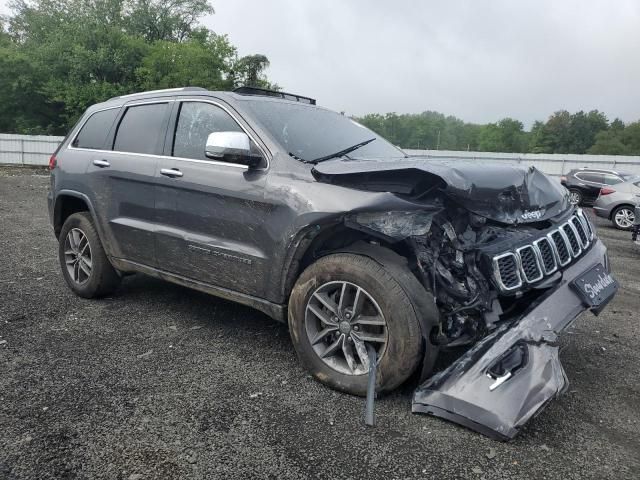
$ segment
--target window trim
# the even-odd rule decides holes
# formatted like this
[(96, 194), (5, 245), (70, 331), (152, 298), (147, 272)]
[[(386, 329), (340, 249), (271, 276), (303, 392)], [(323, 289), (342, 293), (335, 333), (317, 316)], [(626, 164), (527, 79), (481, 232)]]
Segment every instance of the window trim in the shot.
[[(610, 173), (604, 173), (603, 180), (605, 180), (604, 184), (605, 183), (607, 185), (615, 185), (615, 184), (624, 182), (624, 181), (620, 176)], [(612, 177), (618, 180), (616, 181), (618, 182), (611, 184), (607, 183), (606, 180), (607, 177)]]
[[(584, 182), (586, 182), (599, 185), (605, 185), (604, 181), (604, 177), (605, 173), (603, 172), (579, 172), (575, 174), (575, 177)], [(588, 180), (580, 176), (582, 174), (591, 174), (602, 175), (602, 182), (600, 182), (593, 180)]]
[[(270, 166), (272, 154), (263, 144), (263, 142), (256, 140), (257, 135), (254, 136), (243, 124), (239, 119), (241, 116), (237, 115), (223, 104), (218, 101), (207, 98), (178, 98), (174, 101), (181, 103), (187, 102), (206, 103), (211, 104), (220, 108), (227, 113), (258, 148), (266, 162), (266, 166), (253, 170), (268, 170)], [(241, 167), (248, 171), (248, 166), (243, 164), (228, 162), (223, 162), (212, 160), (204, 160), (173, 156), (165, 156), (163, 157), (188, 161), (219, 165), (233, 166), (237, 168)], [(173, 126), (173, 131), (167, 131), (171, 137), (171, 143), (175, 142), (175, 130), (179, 117), (180, 109), (175, 116), (175, 121), (174, 125), (169, 125), (169, 127)]]
[[(114, 106), (96, 110), (89, 115), (78, 125), (76, 130), (72, 137), (70, 136), (71, 140), (69, 141), (67, 149), (80, 150), (105, 151), (109, 150), (97, 149), (91, 149), (80, 147), (74, 147), (73, 145), (85, 125), (92, 117), (98, 113), (110, 110), (119, 109), (123, 106)], [(110, 132), (107, 132), (105, 139), (105, 144), (108, 139)], [(113, 121), (109, 129), (113, 128), (114, 123)], [(117, 120), (118, 115), (116, 115)]]
[[(117, 136), (121, 124), (130, 108), (139, 106), (159, 104), (166, 104), (169, 111), (165, 113), (164, 128), (164, 132), (161, 132), (160, 137), (165, 137), (167, 129), (166, 116), (170, 115), (172, 104), (176, 100), (169, 98), (165, 100), (159, 100), (143, 101), (131, 103), (126, 103), (121, 106), (123, 110), (117, 119), (114, 132), (113, 133), (113, 138), (110, 138), (111, 142), (111, 149), (106, 151), (113, 153), (121, 152), (130, 155), (134, 155), (138, 154), (155, 156), (157, 154), (141, 154), (138, 152), (131, 152), (114, 149)], [(158, 141), (160, 141), (159, 137)]]
[[(250, 170), (247, 165), (229, 162), (223, 162), (212, 160), (202, 160), (170, 156), (162, 154), (148, 154), (101, 149), (93, 149), (73, 147), (73, 142), (88, 119), (96, 113), (107, 110), (146, 104), (182, 102), (186, 101), (208, 103), (215, 105), (227, 112), (240, 127), (258, 147), (266, 161), (266, 166), (255, 170), (267, 171), (270, 167), (272, 154), (261, 142), (256, 141), (256, 139), (238, 119), (241, 118), (220, 102), (206, 98), (195, 98), (174, 98), (163, 100), (155, 100), (144, 102), (129, 103), (117, 106), (103, 108), (95, 111), (84, 120), (73, 137), (73, 140), (68, 144), (67, 149), (79, 151), (98, 152), (105, 152), (110, 154), (149, 157), (161, 159), (168, 159), (223, 166), (244, 170)], [(168, 133), (168, 125), (164, 135)]]

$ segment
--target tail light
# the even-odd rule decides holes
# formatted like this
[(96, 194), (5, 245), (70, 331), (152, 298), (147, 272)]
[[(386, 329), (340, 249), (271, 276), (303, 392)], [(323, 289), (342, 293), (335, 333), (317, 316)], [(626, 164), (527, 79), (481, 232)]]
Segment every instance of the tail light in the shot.
[(50, 157), (48, 167), (49, 165), (49, 170), (53, 170), (57, 165), (57, 162), (56, 155), (54, 154)]
[(600, 196), (608, 195), (616, 192), (614, 191), (616, 190), (607, 187), (603, 187), (600, 191)]
[(567, 177), (565, 176), (561, 176), (560, 179), (561, 183), (565, 183), (567, 181)]

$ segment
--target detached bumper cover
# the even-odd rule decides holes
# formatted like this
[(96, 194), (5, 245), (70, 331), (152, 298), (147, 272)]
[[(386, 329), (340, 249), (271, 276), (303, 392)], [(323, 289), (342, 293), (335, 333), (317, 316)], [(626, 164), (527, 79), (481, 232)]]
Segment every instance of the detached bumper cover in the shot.
[(531, 308), (527, 313), (517, 320), (503, 325), (479, 342), (445, 370), (431, 377), (414, 392), (412, 412), (429, 414), (455, 422), (496, 439), (508, 440), (516, 436), (521, 427), (544, 408), (548, 402), (568, 388), (568, 380), (559, 359), (557, 342), (558, 334), (567, 328), (579, 314), (587, 308), (571, 286), (571, 281), (598, 263), (607, 266), (606, 248), (600, 240), (596, 240), (590, 250), (575, 264), (563, 271), (562, 279), (555, 289)]

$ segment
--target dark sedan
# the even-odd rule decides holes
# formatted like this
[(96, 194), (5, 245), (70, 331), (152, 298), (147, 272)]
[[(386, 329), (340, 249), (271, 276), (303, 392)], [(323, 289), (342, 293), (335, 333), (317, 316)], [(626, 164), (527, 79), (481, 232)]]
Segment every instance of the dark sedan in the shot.
[(582, 168), (572, 170), (565, 176), (561, 176), (561, 183), (569, 190), (571, 203), (578, 205), (593, 205), (599, 194), (601, 189), (609, 185), (614, 185), (628, 180), (632, 175), (612, 170), (600, 169), (592, 169)]

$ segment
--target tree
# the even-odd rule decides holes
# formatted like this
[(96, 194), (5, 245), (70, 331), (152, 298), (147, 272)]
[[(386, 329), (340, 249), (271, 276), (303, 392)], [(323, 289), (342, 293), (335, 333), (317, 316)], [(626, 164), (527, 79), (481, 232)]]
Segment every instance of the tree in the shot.
[(522, 152), (526, 150), (526, 140), (523, 128), (523, 124), (519, 121), (509, 118), (501, 119), (497, 124), (489, 124), (481, 130), (479, 138), (479, 149), (482, 151), (505, 152)]
[(260, 54), (250, 55), (237, 59), (233, 64), (231, 74), (233, 86), (250, 86), (263, 88), (278, 89), (278, 87), (269, 83), (264, 72), (270, 65), (268, 58), (264, 55)]
[(594, 144), (588, 151), (589, 154), (626, 155), (626, 147), (622, 141), (620, 131), (614, 130), (600, 131), (596, 136), (596, 140)]
[(596, 109), (586, 114), (582, 111), (572, 114), (569, 127), (569, 143), (566, 151), (581, 154), (586, 153), (589, 148), (594, 145), (596, 136), (600, 131), (607, 130), (609, 126), (607, 117)]
[[(270, 85), (264, 72), (269, 60), (263, 55), (244, 57), (251, 60), (238, 59), (236, 50), (226, 36), (217, 34), (198, 24), (199, 18), (214, 11), (207, 0), (17, 0), (12, 5), (13, 15), (7, 18), (8, 29), (0, 28), (0, 128), (10, 132), (65, 133), (88, 106), (114, 96), (150, 89), (193, 85), (213, 89), (230, 89), (238, 82), (247, 78), (263, 85)], [(242, 72), (243, 77), (236, 79), (236, 71)]]
[(199, 86), (213, 90), (227, 90), (233, 88), (233, 79), (225, 74), (231, 70), (235, 54), (235, 49), (228, 41), (226, 37), (210, 33), (204, 42), (192, 40), (180, 43), (165, 41), (158, 41), (153, 44), (141, 62), (141, 66), (136, 69), (136, 76), (141, 90), (148, 90), (186, 86)]
[(625, 146), (625, 150), (627, 155), (640, 155), (640, 121), (626, 125), (622, 133), (622, 141)]
[(214, 9), (207, 0), (131, 0), (125, 1), (115, 0), (115, 3), (123, 3), (125, 18), (125, 23), (128, 33), (141, 36), (149, 42), (161, 41), (180, 42), (187, 40), (202, 16), (214, 13)]

